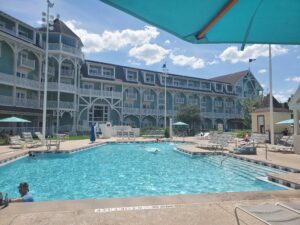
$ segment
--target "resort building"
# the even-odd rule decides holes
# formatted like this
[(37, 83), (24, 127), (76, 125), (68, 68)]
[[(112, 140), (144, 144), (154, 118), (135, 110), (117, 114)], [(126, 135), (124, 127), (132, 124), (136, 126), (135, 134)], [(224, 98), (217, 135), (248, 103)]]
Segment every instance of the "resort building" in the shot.
[[(216, 128), (221, 122), (225, 129), (241, 128), (243, 116), (241, 110), (241, 101), (245, 98), (262, 94), (263, 89), (252, 73), (247, 70), (209, 79), (204, 79), (182, 75), (168, 73), (166, 78), (162, 71), (154, 71), (93, 61), (85, 59), (82, 50), (83, 44), (78, 36), (69, 29), (60, 19), (56, 18), (54, 22), (54, 28), (49, 34), (49, 52), (48, 75), (47, 104), (47, 132), (80, 131), (88, 130), (89, 124), (96, 122), (103, 123), (108, 121), (115, 125), (130, 125), (134, 127), (144, 127), (155, 126), (164, 127), (164, 107), (167, 106), (167, 117), (175, 119), (176, 114), (182, 105), (194, 105), (199, 107), (203, 121), (202, 128), (207, 129)], [(35, 28), (0, 11), (0, 116), (19, 115), (33, 122), (28, 125), (38, 130), (42, 125), (42, 111), (44, 88), (44, 70), (46, 33), (44, 28)], [(165, 104), (165, 85), (167, 90)]]

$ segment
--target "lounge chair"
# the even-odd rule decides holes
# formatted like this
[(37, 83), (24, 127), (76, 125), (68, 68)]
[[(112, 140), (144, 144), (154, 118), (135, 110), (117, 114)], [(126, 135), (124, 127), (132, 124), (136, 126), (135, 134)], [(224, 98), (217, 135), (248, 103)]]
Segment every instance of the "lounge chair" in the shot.
[(300, 202), (287, 202), (285, 203), (276, 203), (276, 205), (278, 205), (282, 207), (287, 208), (289, 210), (296, 212), (296, 213), (300, 213)]
[(39, 132), (35, 132), (35, 134), (41, 142), (44, 146), (46, 144), (46, 140), (43, 135)]
[(32, 148), (41, 146), (41, 143), (39, 141), (35, 141), (32, 136), (31, 132), (23, 132), (22, 135), (26, 144), (27, 147)]
[(210, 133), (208, 132), (204, 133), (201, 137), (201, 135), (198, 135), (198, 139), (201, 140), (209, 140)]
[(10, 148), (19, 149), (21, 149), (25, 148), (26, 144), (21, 138), (19, 135), (15, 135), (17, 136), (10, 136), (9, 139)]
[(236, 206), (235, 210), (235, 214), (236, 220), (238, 225), (240, 225), (240, 223), (237, 212), (238, 209), (268, 225), (299, 225), (300, 223), (300, 214), (294, 211), (288, 209), (279, 205), (275, 205), (267, 203), (266, 204), (247, 206)]

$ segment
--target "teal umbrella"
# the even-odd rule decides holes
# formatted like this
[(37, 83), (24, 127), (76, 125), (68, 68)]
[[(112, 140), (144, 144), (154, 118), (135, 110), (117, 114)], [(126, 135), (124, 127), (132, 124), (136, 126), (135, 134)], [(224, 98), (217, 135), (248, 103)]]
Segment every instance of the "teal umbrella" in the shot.
[[(293, 125), (294, 123), (294, 119), (287, 119), (289, 120), (284, 120), (276, 123), (276, 124), (287, 125)], [(300, 121), (299, 122), (300, 124)]]
[(0, 122), (5, 122), (20, 123), (27, 123), (31, 122), (31, 121), (24, 119), (16, 117), (7, 117), (9, 118), (0, 119)]
[(179, 121), (180, 122), (173, 123), (173, 126), (187, 126), (189, 125), (183, 122)]
[(103, 2), (121, 10), (155, 26), (169, 32), (186, 41), (194, 43), (240, 43), (244, 44), (248, 43), (287, 44), (300, 44), (300, 0), (147, 0), (100, 0)]

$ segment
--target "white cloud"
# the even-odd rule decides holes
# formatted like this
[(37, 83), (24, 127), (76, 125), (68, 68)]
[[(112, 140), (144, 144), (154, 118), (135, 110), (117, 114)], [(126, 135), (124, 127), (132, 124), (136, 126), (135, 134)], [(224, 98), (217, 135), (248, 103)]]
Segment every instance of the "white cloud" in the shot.
[(80, 37), (84, 45), (83, 50), (85, 53), (100, 52), (106, 50), (113, 51), (117, 51), (122, 48), (129, 46), (133, 46), (133, 47), (149, 43), (152, 39), (156, 39), (159, 33), (155, 27), (150, 26), (146, 26), (141, 30), (136, 30), (126, 29), (119, 31), (120, 30), (110, 31), (105, 31), (101, 34), (91, 33), (86, 30), (79, 27), (79, 22), (72, 20), (65, 22), (68, 27), (75, 33)]
[(169, 56), (172, 61), (173, 64), (175, 65), (184, 66), (188, 66), (194, 68), (192, 69), (197, 69), (204, 68), (205, 66), (204, 60), (200, 58), (197, 58), (193, 56), (190, 57), (182, 55), (174, 55), (172, 52)]
[(266, 84), (263, 84), (262, 82), (261, 86), (264, 90), (266, 88)]
[(273, 95), (279, 102), (283, 103), (287, 101), (289, 97), (290, 96), (284, 95), (284, 94), (280, 92), (281, 93), (274, 93), (274, 95)]
[(298, 83), (300, 83), (300, 76), (296, 77), (298, 76), (294, 77), (290, 77), (285, 79), (285, 81), (290, 82), (290, 81)]
[[(256, 59), (260, 57), (268, 57), (269, 55), (269, 46), (267, 45), (263, 45), (256, 44), (248, 46), (243, 50), (245, 51), (239, 51), (237, 46), (231, 46), (224, 50), (219, 56), (219, 58), (223, 61), (229, 61), (232, 63), (245, 62), (246, 64), (250, 58), (254, 58)], [(288, 53), (288, 49), (280, 46), (281, 45), (272, 45), (272, 57), (284, 54)]]
[(290, 94), (295, 92), (296, 91), (292, 88), (290, 89), (288, 89), (287, 92), (290, 93)]
[(130, 59), (129, 58), (128, 63), (135, 66), (139, 66), (142, 64), (138, 62)]
[(129, 50), (129, 56), (133, 57), (139, 60), (144, 61), (146, 65), (149, 65), (160, 62), (164, 59), (169, 52), (169, 50), (165, 49), (162, 47), (156, 44), (150, 44), (148, 43), (143, 45), (135, 47)]
[(265, 69), (261, 69), (257, 72), (260, 74), (266, 73), (268, 71)]
[(219, 62), (219, 61), (215, 59), (206, 63), (210, 65), (218, 64)]
[(172, 43), (169, 41), (171, 40), (167, 40), (163, 43), (168, 44)]

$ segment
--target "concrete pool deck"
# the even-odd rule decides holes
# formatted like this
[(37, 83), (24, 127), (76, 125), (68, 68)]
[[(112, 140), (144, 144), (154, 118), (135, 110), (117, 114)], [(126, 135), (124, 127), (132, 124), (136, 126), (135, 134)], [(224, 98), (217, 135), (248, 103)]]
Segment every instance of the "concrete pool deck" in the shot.
[[(0, 225), (17, 224), (94, 224), (109, 224), (113, 225), (122, 224), (173, 224), (171, 225), (193, 224), (224, 225), (235, 224), (234, 209), (236, 204), (258, 204), (267, 202), (271, 203), (291, 201), (295, 201), (300, 202), (300, 190), (285, 190), (283, 191), (274, 191), (235, 193), (205, 194), (166, 196), (121, 198), (109, 199), (96, 199), (65, 201), (57, 201), (26, 203), (19, 203), (11, 204), (6, 208), (0, 210)], [(264, 148), (258, 150), (258, 154), (254, 156), (244, 156), (246, 157), (300, 169), (300, 155), (292, 154), (286, 154), (271, 152), (268, 153), (268, 160), (264, 160), (265, 154)], [(13, 150), (6, 146), (0, 146), (0, 161), (5, 160), (20, 155), (28, 154), (28, 151), (45, 151), (45, 147), (22, 150)], [(66, 141), (61, 143), (61, 151), (69, 152), (79, 148), (92, 146), (87, 139), (78, 141)], [(241, 213), (242, 224), (251, 224), (260, 225), (259, 221)], [(211, 152), (197, 148), (196, 145), (188, 144), (180, 147), (192, 151), (200, 151)], [(94, 145), (101, 144), (107, 142), (127, 141), (129, 140), (105, 139), (98, 139)], [(180, 141), (199, 142), (195, 138), (175, 138), (176, 141)], [(289, 179), (300, 179), (300, 174), (291, 173), (294, 175), (289, 175)], [(152, 141), (155, 139), (136, 138), (136, 141)]]

